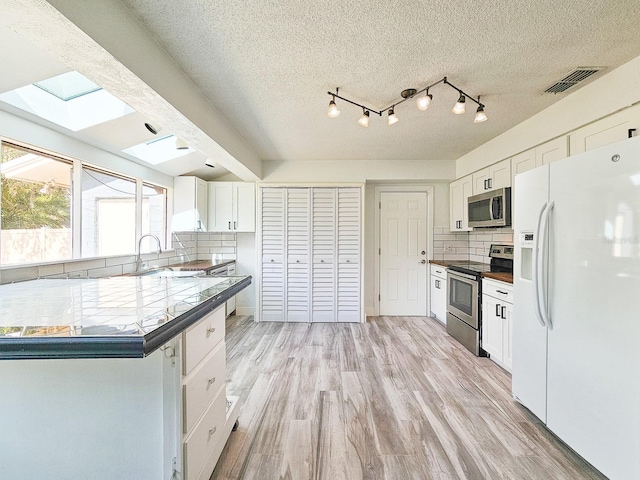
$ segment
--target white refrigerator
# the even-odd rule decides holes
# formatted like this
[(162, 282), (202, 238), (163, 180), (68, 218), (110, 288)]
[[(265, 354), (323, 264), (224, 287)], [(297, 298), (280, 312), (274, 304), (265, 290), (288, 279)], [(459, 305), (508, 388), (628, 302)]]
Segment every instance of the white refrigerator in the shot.
[(640, 479), (640, 137), (628, 140), (568, 158), (516, 176), (514, 188), (514, 298), (512, 386), (514, 397), (544, 422), (548, 428), (590, 463), (611, 479)]

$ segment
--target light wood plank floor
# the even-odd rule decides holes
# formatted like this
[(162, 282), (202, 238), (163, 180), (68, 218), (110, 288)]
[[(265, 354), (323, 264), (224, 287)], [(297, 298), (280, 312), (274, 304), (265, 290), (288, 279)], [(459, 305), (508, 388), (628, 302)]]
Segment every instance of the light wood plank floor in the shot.
[(510, 391), (510, 375), (485, 358), (476, 358), (450, 337), (435, 319), (420, 317), (376, 317), (364, 324), (306, 324), (254, 323), (252, 317), (230, 317), (227, 321), (228, 394), (241, 396), (240, 428), (231, 435), (211, 480), (244, 479), (255, 480), (460, 479), (599, 479), (604, 478), (550, 434), (531, 414), (512, 399)]

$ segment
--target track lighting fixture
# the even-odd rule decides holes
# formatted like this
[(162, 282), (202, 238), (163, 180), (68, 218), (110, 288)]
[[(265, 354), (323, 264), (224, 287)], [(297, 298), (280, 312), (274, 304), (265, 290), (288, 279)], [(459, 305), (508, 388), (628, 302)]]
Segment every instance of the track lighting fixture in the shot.
[(458, 100), (452, 109), (452, 113), (460, 115), (460, 114), (464, 114), (466, 110), (465, 105), (465, 97), (461, 92)]
[[(395, 113), (395, 108), (402, 103), (411, 98), (416, 97), (416, 104), (419, 109), (423, 111), (428, 109), (433, 99), (433, 95), (428, 91), (435, 86), (441, 84), (447, 85), (458, 92), (458, 100), (452, 110), (453, 114), (464, 114), (466, 110), (465, 106), (467, 97), (478, 106), (474, 120), (474, 123), (481, 123), (487, 120), (487, 116), (484, 110), (485, 105), (480, 102), (480, 97), (476, 100), (461, 89), (452, 84), (445, 77), (419, 90), (412, 88), (405, 89), (401, 93), (402, 99), (391, 105), (378, 111), (369, 107), (365, 106), (339, 95), (339, 91), (337, 87), (335, 93), (331, 92), (327, 92), (331, 97), (327, 114), (331, 118), (335, 118), (341, 113), (336, 103), (336, 98), (359, 107), (364, 111), (357, 123), (365, 127), (369, 126), (369, 119), (371, 111), (381, 117), (386, 111), (388, 115), (388, 126), (398, 122), (399, 118)], [(425, 95), (421, 95), (424, 91)]]
[(395, 113), (394, 110), (393, 106), (392, 108), (389, 109), (388, 114), (388, 125), (392, 125), (398, 122), (400, 120), (399, 119)]
[[(479, 103), (478, 109), (477, 107), (476, 114), (474, 119), (474, 123), (481, 123), (487, 120), (488, 118), (484, 111), (483, 105)], [(480, 97), (478, 97), (478, 102), (480, 101)]]
[(338, 89), (336, 89), (336, 95), (335, 94), (329, 104), (327, 115), (331, 118), (335, 118), (340, 115), (340, 111), (335, 102), (335, 97), (337, 94), (338, 93)]
[(369, 125), (369, 118), (370, 116), (369, 111), (368, 111), (363, 108), (363, 113), (359, 120), (358, 121), (359, 124), (364, 127), (368, 127)]
[(425, 111), (427, 110), (433, 98), (433, 95), (429, 94), (427, 88), (426, 93), (426, 94), (427, 95), (418, 97), (417, 102), (417, 106), (420, 110)]

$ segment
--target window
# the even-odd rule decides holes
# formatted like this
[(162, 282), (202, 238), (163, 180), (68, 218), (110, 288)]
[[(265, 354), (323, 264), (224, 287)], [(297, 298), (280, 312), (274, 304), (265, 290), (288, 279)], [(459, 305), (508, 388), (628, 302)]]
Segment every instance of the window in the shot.
[(116, 255), (130, 253), (135, 251), (136, 202), (136, 184), (133, 180), (116, 176), (87, 167), (83, 167), (82, 176), (82, 247), (81, 251), (82, 257), (90, 257)]
[[(1, 157), (0, 170), (0, 188), (2, 196), (0, 202), (0, 265), (51, 262), (73, 259), (132, 254), (137, 251), (136, 236), (147, 234), (156, 235), (164, 249), (167, 234), (166, 223), (167, 189), (135, 179), (104, 171), (76, 160), (72, 161), (3, 142), (0, 146)], [(155, 251), (158, 244), (151, 238), (146, 238), (142, 244), (142, 251)], [(80, 182), (72, 183), (74, 167), (81, 168)], [(81, 207), (79, 212), (72, 211), (74, 204)]]
[[(155, 186), (147, 184), (143, 184), (142, 189), (142, 235), (149, 234), (154, 234), (159, 238), (162, 244), (164, 244), (164, 238), (166, 234), (166, 205), (167, 193), (165, 188)], [(143, 251), (154, 251), (157, 247), (153, 239), (146, 237), (141, 246)]]
[(46, 155), (17, 147), (1, 144), (0, 181), (1, 196), (0, 205), (0, 264), (5, 265), (72, 259), (71, 200), (71, 184), (73, 165), (69, 162)]

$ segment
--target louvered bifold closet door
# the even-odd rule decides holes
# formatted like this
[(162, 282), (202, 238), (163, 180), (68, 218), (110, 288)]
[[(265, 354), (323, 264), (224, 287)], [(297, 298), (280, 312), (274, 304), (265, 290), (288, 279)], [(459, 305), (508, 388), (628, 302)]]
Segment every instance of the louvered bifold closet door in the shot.
[(312, 302), (311, 321), (316, 322), (336, 322), (336, 188), (313, 188), (312, 193), (312, 238), (311, 242), (312, 252)]
[(285, 321), (285, 284), (284, 280), (285, 238), (285, 196), (286, 190), (278, 188), (262, 188), (261, 230), (262, 254), (261, 303), (261, 321)]
[(360, 283), (361, 207), (361, 192), (359, 188), (337, 188), (337, 239), (338, 261), (337, 284), (337, 321), (342, 322), (359, 322), (361, 317), (360, 310)]
[(310, 202), (311, 192), (309, 188), (287, 188), (286, 239), (286, 253), (287, 257), (286, 268), (286, 317), (288, 322), (310, 322), (310, 228), (311, 224), (310, 211)]

